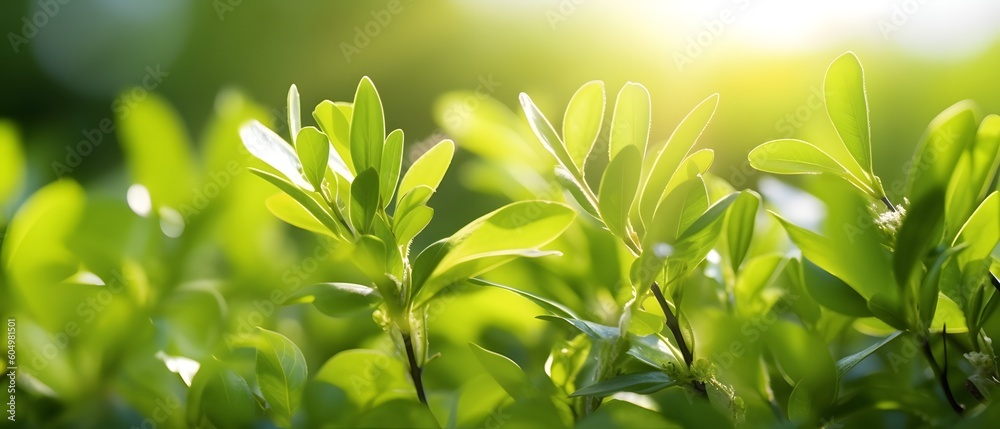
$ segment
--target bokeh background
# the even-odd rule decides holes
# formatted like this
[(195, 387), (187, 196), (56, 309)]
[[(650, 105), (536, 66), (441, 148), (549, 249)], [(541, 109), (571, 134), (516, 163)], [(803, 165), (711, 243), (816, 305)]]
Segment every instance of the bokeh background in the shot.
[[(692, 107), (712, 93), (722, 95), (718, 111), (697, 146), (716, 149), (714, 172), (739, 188), (756, 186), (757, 176), (745, 161), (749, 149), (777, 137), (835, 138), (820, 99), (824, 72), (831, 61), (845, 51), (855, 51), (865, 66), (876, 172), (888, 183), (903, 177), (903, 168), (930, 119), (961, 99), (975, 99), (986, 112), (1000, 112), (1000, 2), (989, 0), (853, 0), (805, 2), (791, 0), (675, 1), (504, 0), (281, 1), (277, 0), (8, 0), (0, 3), (0, 26), (8, 43), (0, 48), (0, 114), (5, 130), (16, 130), (26, 167), (0, 213), (4, 224), (34, 191), (62, 176), (80, 182), (87, 199), (82, 224), (57, 237), (40, 236), (69, 250), (71, 263), (109, 282), (116, 269), (142, 278), (142, 286), (104, 311), (24, 387), (29, 415), (41, 421), (135, 423), (166, 395), (183, 396), (182, 382), (164, 368), (151, 369), (150, 358), (159, 352), (202, 360), (248, 323), (258, 301), (276, 287), (357, 276), (342, 264), (314, 257), (322, 246), (311, 235), (280, 224), (264, 210), (262, 200), (274, 191), (248, 175), (240, 176), (180, 231), (126, 203), (127, 190), (143, 169), (129, 158), (129, 145), (155, 144), (169, 128), (122, 128), (100, 133), (101, 143), (67, 172), (58, 167), (82, 139), (146, 100), (160, 100), (183, 127), (172, 138), (198, 159), (166, 167), (183, 192), (204, 192), (213, 173), (225, 172), (239, 145), (236, 129), (242, 120), (258, 116), (281, 132), (288, 86), (297, 83), (306, 113), (322, 100), (350, 100), (361, 76), (371, 76), (382, 96), (388, 127), (405, 129), (407, 147), (416, 152), (459, 128), (449, 113), (457, 99), (461, 118), (486, 105), (517, 111), (517, 94), (526, 91), (555, 122), (576, 88), (590, 80), (605, 80), (610, 98), (627, 80), (644, 84), (652, 92), (653, 141), (662, 142)], [(532, 318), (540, 311), (517, 297), (493, 290), (453, 296), (433, 322), (434, 348), (453, 360), (427, 368), (431, 389), (453, 387), (483, 375), (465, 346), (471, 340), (502, 352), (538, 374), (554, 339), (565, 335)], [(607, 238), (583, 228), (556, 246), (588, 245), (590, 250), (556, 263), (561, 271), (533, 263), (519, 264), (504, 275), (512, 282), (528, 283), (567, 303), (610, 318), (614, 298), (587, 300), (599, 286), (617, 283), (621, 271)], [(489, 149), (536, 156), (541, 152), (524, 152), (524, 132), (520, 138), (467, 141), (454, 134), (461, 152), (432, 204), (438, 215), (417, 243), (428, 244), (497, 206), (512, 194), (472, 192), (488, 188), (475, 158)], [(303, 349), (313, 370), (333, 354), (349, 348), (386, 346), (368, 316), (332, 321), (306, 307), (270, 311), (262, 323), (289, 336)], [(20, 317), (25, 358), (51, 344), (67, 321), (87, 320), (73, 309), (87, 297), (45, 289), (32, 299), (10, 272), (1, 310)]]

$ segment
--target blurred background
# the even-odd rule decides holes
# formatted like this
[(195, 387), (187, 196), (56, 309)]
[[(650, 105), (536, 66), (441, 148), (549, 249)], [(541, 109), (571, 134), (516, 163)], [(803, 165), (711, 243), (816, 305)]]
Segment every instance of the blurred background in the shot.
[[(415, 154), (447, 135), (455, 138), (461, 151), (432, 204), (438, 215), (417, 242), (424, 246), (518, 195), (500, 183), (509, 177), (485, 175), (475, 159), (491, 152), (535, 166), (548, 164), (527, 131), (516, 97), (526, 91), (556, 125), (573, 91), (589, 80), (604, 80), (610, 100), (625, 81), (641, 82), (652, 93), (652, 141), (662, 143), (690, 109), (714, 92), (722, 95), (718, 111), (697, 145), (717, 150), (713, 172), (739, 189), (758, 186), (745, 154), (756, 145), (781, 136), (815, 140), (836, 138), (822, 104), (822, 83), (828, 63), (847, 50), (855, 51), (865, 68), (876, 172), (887, 184), (897, 180), (930, 119), (962, 98), (976, 100), (985, 112), (1000, 112), (1000, 3), (992, 0), (848, 0), (812, 3), (791, 0), (673, 1), (525, 0), (250, 1), (232, 0), (8, 0), (0, 3), (0, 25), (8, 45), (0, 47), (0, 138), (16, 142), (25, 167), (0, 173), (0, 226), (6, 225), (34, 192), (61, 177), (80, 183), (49, 189), (24, 216), (44, 226), (17, 236), (35, 243), (15, 265), (6, 253), (5, 297), (0, 310), (19, 317), (24, 360), (40, 357), (21, 385), (36, 419), (101, 423), (139, 423), (163, 397), (184, 395), (168, 355), (202, 361), (249, 325), (264, 324), (287, 335), (302, 348), (313, 371), (335, 353), (354, 347), (379, 348), (387, 345), (368, 315), (346, 320), (329, 320), (308, 307), (261, 310), (271, 289), (359, 276), (341, 263), (329, 263), (321, 240), (273, 220), (262, 201), (276, 191), (245, 173), (236, 129), (246, 119), (259, 117), (285, 136), (285, 99), (289, 85), (298, 84), (306, 123), (313, 106), (325, 99), (350, 101), (361, 76), (372, 77), (384, 103), (387, 128), (404, 128), (408, 150)], [(458, 386), (482, 374), (465, 345), (472, 340), (501, 351), (537, 375), (554, 339), (566, 335), (531, 317), (541, 311), (509, 293), (490, 291), (458, 295), (432, 317), (433, 349), (444, 353), (443, 365), (427, 367), (430, 389)], [(519, 263), (502, 275), (511, 283), (526, 283), (598, 319), (612, 320), (621, 270), (608, 235), (577, 227), (554, 247), (591, 250), (552, 263)], [(79, 309), (92, 291), (56, 289), (60, 272), (82, 285), (112, 284), (118, 274), (128, 278), (127, 299)], [(470, 133), (466, 118), (501, 117), (516, 134), (491, 134), (489, 126)], [(150, 214), (149, 197), (129, 186), (137, 182), (177, 210)], [(67, 323), (83, 324), (79, 334), (70, 333)]]

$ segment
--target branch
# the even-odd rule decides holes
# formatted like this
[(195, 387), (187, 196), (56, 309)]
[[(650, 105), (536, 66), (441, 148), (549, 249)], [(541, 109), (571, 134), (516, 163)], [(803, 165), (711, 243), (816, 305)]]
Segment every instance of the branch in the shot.
[[(942, 369), (936, 361), (928, 339), (923, 341), (922, 350), (924, 355), (930, 365), (942, 388), (950, 405), (955, 412), (960, 415), (964, 413), (964, 407), (957, 402), (952, 392), (947, 379), (947, 365)], [(947, 339), (945, 338), (944, 342), (945, 362), (947, 362)], [(945, 330), (943, 335), (947, 336)]]
[(410, 374), (413, 381), (418, 398), (421, 403), (427, 404), (427, 400), (422, 381), (422, 368), (417, 364), (416, 357), (413, 347), (411, 338), (408, 333), (403, 333), (402, 337), (407, 355)]

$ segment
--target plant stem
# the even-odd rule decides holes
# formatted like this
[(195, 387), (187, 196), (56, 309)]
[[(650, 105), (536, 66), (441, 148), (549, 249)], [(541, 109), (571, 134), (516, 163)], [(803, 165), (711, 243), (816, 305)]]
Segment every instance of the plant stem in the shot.
[(427, 401), (425, 392), (422, 381), (422, 368), (417, 364), (416, 357), (413, 347), (411, 338), (408, 333), (403, 333), (402, 337), (407, 355), (409, 369), (411, 378), (412, 378), (419, 401), (426, 405)]
[[(964, 407), (958, 403), (953, 394), (948, 383), (947, 376), (947, 367), (942, 369), (935, 360), (930, 344), (929, 339), (925, 339), (922, 346), (922, 350), (925, 357), (932, 369), (935, 375), (936, 375), (950, 405), (955, 412), (960, 415), (964, 413)], [(945, 340), (945, 353), (947, 353), (947, 340)]]
[[(651, 289), (666, 318), (665, 324), (671, 331), (677, 342), (686, 366), (690, 369), (693, 362), (693, 354), (687, 345), (680, 328), (678, 319), (671, 310), (657, 282), (653, 282)], [(693, 380), (692, 385), (696, 391), (704, 394), (706, 391), (705, 383), (697, 380)]]
[(896, 208), (886, 196), (883, 196), (881, 200), (892, 212), (897, 212)]

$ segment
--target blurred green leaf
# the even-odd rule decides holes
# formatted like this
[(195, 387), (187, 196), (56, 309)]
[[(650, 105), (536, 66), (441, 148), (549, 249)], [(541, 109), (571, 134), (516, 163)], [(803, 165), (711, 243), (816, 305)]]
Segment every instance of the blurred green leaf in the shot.
[(281, 334), (260, 328), (261, 341), (258, 347), (257, 354), (256, 373), (261, 392), (266, 400), (279, 426), (290, 427), (292, 418), (299, 407), (307, 376), (307, 370), (305, 358), (295, 344)]
[(386, 136), (382, 104), (378, 93), (369, 77), (365, 76), (360, 82), (355, 95), (350, 130), (350, 151), (355, 169), (359, 174), (370, 168), (378, 170), (381, 164), (383, 147)]
[(379, 203), (379, 179), (377, 171), (373, 168), (369, 168), (360, 172), (351, 185), (350, 215), (352, 223), (357, 230), (363, 232), (370, 232), (373, 220), (380, 208)]
[(426, 152), (411, 165), (404, 175), (399, 185), (398, 193), (399, 197), (407, 195), (410, 191), (419, 186), (426, 186), (435, 192), (451, 163), (455, 148), (454, 143), (450, 140), (443, 140)]
[(409, 399), (415, 396), (413, 385), (409, 380), (403, 362), (386, 352), (375, 350), (352, 349), (338, 353), (323, 364), (314, 378), (317, 382), (333, 385), (343, 390), (354, 409), (363, 412), (393, 399)]
[(167, 206), (175, 208), (190, 201), (200, 176), (188, 135), (181, 118), (168, 102), (153, 93), (146, 98), (136, 102), (131, 108), (120, 112), (117, 108), (118, 136), (127, 160), (130, 173), (135, 182), (148, 188), (154, 207)]
[(231, 369), (222, 367), (210, 375), (201, 397), (202, 403), (201, 408), (210, 422), (218, 428), (244, 428), (250, 426), (256, 419), (256, 414), (259, 407), (247, 382), (243, 377)]
[(670, 136), (665, 145), (660, 149), (652, 163), (647, 166), (648, 162), (644, 162), (643, 170), (647, 176), (643, 181), (639, 209), (639, 213), (644, 221), (651, 219), (660, 202), (669, 182), (708, 124), (714, 114), (719, 102), (719, 94), (713, 94), (704, 100), (687, 114)]
[[(18, 192), (24, 179), (25, 171), (25, 161), (17, 128), (12, 122), (5, 120), (0, 120), (0, 209), (4, 207)], [(0, 225), (6, 224), (5, 212), (0, 210)]]
[(803, 270), (803, 282), (809, 294), (817, 300), (822, 306), (838, 313), (854, 317), (871, 317), (872, 315), (866, 304), (866, 300), (854, 289), (842, 280), (821, 268), (807, 258), (802, 260)]
[(516, 363), (504, 356), (481, 347), (470, 342), (470, 346), (474, 354), (480, 363), (503, 388), (510, 396), (518, 400), (528, 399), (538, 394), (537, 390), (531, 384), (526, 375)]
[(392, 199), (396, 189), (400, 174), (403, 152), (404, 132), (400, 129), (396, 129), (387, 136), (384, 145), (379, 176), (380, 180), (380, 194), (383, 208), (388, 206)]
[(645, 153), (651, 122), (651, 104), (649, 92), (643, 85), (627, 81), (618, 94), (615, 105), (611, 128), (609, 148), (609, 159), (614, 160), (622, 150), (629, 146), (635, 146), (641, 158)]
[(653, 215), (651, 224), (647, 226), (647, 230), (643, 240), (643, 248), (648, 250), (659, 244), (673, 244), (690, 225), (709, 208), (709, 202), (704, 182), (699, 176), (680, 185), (664, 198)]
[(604, 83), (600, 81), (591, 81), (580, 87), (570, 100), (566, 110), (563, 122), (563, 136), (568, 154), (576, 167), (583, 172), (588, 157), (600, 132), (604, 117), (606, 101)]
[(967, 270), (970, 264), (988, 259), (1000, 240), (1000, 192), (992, 192), (982, 203), (969, 218), (958, 234), (951, 246), (968, 244), (968, 248), (957, 256), (959, 264), (963, 271)]
[(628, 402), (613, 400), (601, 405), (597, 411), (581, 420), (574, 428), (579, 429), (598, 429), (657, 428), (670, 429), (683, 427), (669, 421), (659, 413)]
[(381, 295), (374, 289), (367, 286), (349, 283), (320, 283), (299, 289), (291, 294), (285, 301), (284, 305), (304, 303), (312, 303), (320, 312), (331, 317), (346, 317), (360, 311), (371, 309), (381, 301)]
[(306, 127), (300, 129), (295, 140), (295, 150), (303, 168), (304, 174), (314, 189), (318, 190), (322, 189), (324, 177), (327, 169), (330, 151), (330, 144), (326, 136), (316, 128), (312, 127)]
[(947, 188), (949, 180), (962, 153), (973, 143), (977, 129), (975, 104), (967, 100), (949, 107), (932, 120), (920, 142), (912, 160), (909, 170), (909, 180), (906, 195), (912, 200), (917, 200), (925, 193), (937, 188)]
[(309, 191), (315, 190), (312, 186), (302, 175), (302, 166), (293, 148), (278, 135), (255, 119), (240, 128), (240, 135), (244, 144), (250, 153), (273, 168), (277, 170), (288, 179), (297, 187)]
[(592, 339), (597, 340), (617, 338), (620, 334), (619, 328), (599, 324), (580, 319), (568, 318), (557, 316), (537, 316), (538, 319), (556, 322), (562, 322), (575, 329), (585, 334)]
[(397, 428), (401, 429), (420, 428), (439, 428), (440, 426), (426, 405), (417, 402), (400, 399), (395, 399), (376, 406), (361, 416), (355, 427), (376, 428)]
[(622, 149), (611, 161), (604, 172), (599, 190), (598, 206), (604, 222), (611, 233), (627, 242), (631, 241), (629, 222), (629, 214), (640, 177), (641, 155), (636, 147), (630, 145)]
[(619, 392), (631, 392), (641, 394), (649, 394), (657, 392), (666, 388), (675, 386), (680, 384), (680, 382), (661, 372), (645, 372), (620, 375), (608, 380), (592, 384), (573, 393), (570, 397), (587, 396), (604, 397), (612, 395)]
[(988, 115), (981, 123), (973, 143), (961, 156), (951, 177), (947, 190), (946, 216), (948, 228), (948, 237), (953, 237), (975, 208), (987, 195), (991, 190), (1000, 162), (1000, 116), (994, 115)]

